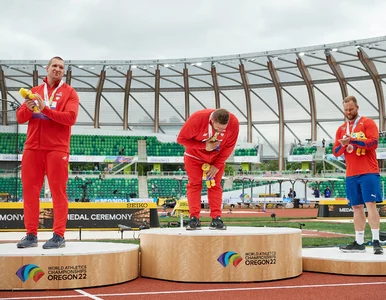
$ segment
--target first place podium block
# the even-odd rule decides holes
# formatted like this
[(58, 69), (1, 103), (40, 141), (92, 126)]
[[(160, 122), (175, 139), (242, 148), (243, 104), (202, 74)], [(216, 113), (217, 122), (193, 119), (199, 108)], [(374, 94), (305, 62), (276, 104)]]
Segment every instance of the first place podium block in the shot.
[(184, 228), (174, 228), (152, 229), (141, 232), (141, 276), (160, 279), (183, 282), (246, 282), (275, 280), (299, 276), (302, 272), (302, 251), (301, 230), (289, 228), (247, 227), (228, 227), (228, 230), (211, 230), (204, 228), (194, 231), (188, 231)]
[(137, 278), (139, 274), (139, 245), (128, 244), (88, 242), (67, 242), (65, 248), (55, 249), (42, 249), (41, 245), (38, 247), (22, 249), (16, 249), (16, 243), (0, 244), (0, 264), (3, 270), (0, 274), (0, 290), (34, 290), (57, 289), (71, 289), (98, 286), (121, 283)]

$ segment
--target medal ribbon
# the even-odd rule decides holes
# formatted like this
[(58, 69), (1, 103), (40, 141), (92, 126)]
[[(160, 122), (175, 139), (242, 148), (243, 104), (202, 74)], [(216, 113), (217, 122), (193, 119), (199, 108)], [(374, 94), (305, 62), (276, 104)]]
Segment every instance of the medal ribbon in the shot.
[(217, 135), (218, 137), (219, 132), (215, 132), (214, 136), (213, 133), (212, 135), (213, 129), (210, 122), (211, 120), (211, 118), (213, 114), (213, 112), (212, 112), (209, 118), (208, 125), (208, 140), (211, 139), (209, 140), (216, 141), (217, 139)]
[(361, 117), (361, 116), (358, 115), (355, 121), (354, 122), (351, 132), (350, 134), (349, 127), (349, 121), (347, 121), (346, 131), (346, 135), (351, 136), (351, 135), (354, 131), (355, 128)]
[[(361, 116), (358, 115), (355, 121), (354, 122), (351, 132), (351, 133), (350, 135), (349, 126), (349, 121), (347, 121), (346, 130), (346, 136), (350, 136), (351, 138), (351, 134), (355, 132), (354, 131), (354, 130), (361, 117)], [(349, 153), (351, 153), (354, 149), (353, 145), (349, 144), (350, 145), (347, 145), (346, 151)]]
[(50, 98), (49, 96), (48, 98), (48, 89), (47, 84), (48, 83), (44, 82), (44, 101), (48, 101), (50, 107), (52, 103), (55, 95), (57, 91), (64, 83), (64, 82), (62, 79), (59, 84), (52, 93)]

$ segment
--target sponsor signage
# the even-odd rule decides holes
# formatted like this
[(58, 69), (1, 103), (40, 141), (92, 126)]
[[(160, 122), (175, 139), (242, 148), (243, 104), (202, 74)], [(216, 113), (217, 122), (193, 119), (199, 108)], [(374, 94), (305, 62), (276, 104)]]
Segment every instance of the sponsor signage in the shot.
[(247, 266), (259, 266), (272, 265), (276, 265), (276, 251), (259, 251), (247, 252), (241, 255), (233, 251), (228, 251), (223, 253), (218, 257), (217, 261), (225, 268), (229, 265), (236, 267), (242, 262)]
[[(333, 201), (321, 201), (319, 202), (318, 213), (318, 217), (332, 217), (336, 218), (345, 217), (353, 217), (353, 209), (352, 207), (348, 205), (347, 201)], [(381, 202), (383, 203), (378, 203), (377, 205), (377, 209), (379, 213), (380, 217), (386, 217), (386, 201)], [(367, 217), (367, 208), (365, 207), (364, 209)]]
[(26, 264), (28, 265), (24, 265), (17, 270), (15, 274), (23, 283), (30, 279), (31, 279), (35, 282), (38, 282), (45, 274), (45, 272), (38, 266), (34, 264)]
[(56, 265), (52, 266), (48, 266), (47, 271), (47, 280), (50, 281), (56, 281), (77, 280), (86, 280), (87, 278), (87, 265)]
[(40, 267), (34, 264), (28, 264), (22, 266), (16, 271), (16, 275), (23, 283), (29, 280), (33, 280), (36, 284), (44, 275), (48, 281), (55, 281), (78, 280), (83, 280), (87, 279), (87, 265), (60, 265), (48, 266), (46, 272)]
[[(91, 228), (118, 228), (118, 225), (124, 225), (133, 228), (138, 228), (146, 222), (151, 227), (159, 227), (158, 217), (155, 203), (151, 202), (134, 202), (130, 203), (71, 203), (68, 214), (66, 229)], [(24, 229), (24, 217), (22, 203), (10, 203), (10, 207), (4, 208), (8, 203), (3, 203), (0, 207), (0, 230), (19, 229)], [(52, 203), (41, 203), (39, 219), (39, 229), (44, 229), (51, 230), (53, 226), (53, 214)]]

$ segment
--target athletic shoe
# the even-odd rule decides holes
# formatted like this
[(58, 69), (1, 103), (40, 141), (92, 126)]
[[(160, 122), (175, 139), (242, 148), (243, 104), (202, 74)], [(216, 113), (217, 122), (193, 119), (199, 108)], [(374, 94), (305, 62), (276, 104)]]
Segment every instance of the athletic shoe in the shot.
[(186, 230), (201, 230), (201, 224), (199, 219), (194, 216), (192, 217), (191, 217), (186, 228)]
[(374, 240), (373, 243), (373, 248), (374, 254), (383, 254), (383, 249), (380, 244), (379, 240)]
[(214, 219), (212, 219), (212, 223), (211, 221), (209, 229), (216, 230), (225, 230), (227, 229), (226, 224), (225, 226), (221, 218), (219, 216)]
[(360, 245), (355, 241), (354, 242), (345, 246), (342, 246), (338, 248), (343, 252), (348, 253), (361, 253), (366, 252), (366, 248), (364, 244)]
[(22, 248), (37, 247), (38, 245), (38, 241), (37, 236), (35, 236), (35, 235), (31, 233), (23, 237), (19, 243), (17, 243), (17, 248)]
[(65, 239), (59, 235), (55, 233), (54, 233), (52, 238), (46, 242), (43, 246), (43, 249), (56, 249), (61, 248), (66, 246), (65, 241)]

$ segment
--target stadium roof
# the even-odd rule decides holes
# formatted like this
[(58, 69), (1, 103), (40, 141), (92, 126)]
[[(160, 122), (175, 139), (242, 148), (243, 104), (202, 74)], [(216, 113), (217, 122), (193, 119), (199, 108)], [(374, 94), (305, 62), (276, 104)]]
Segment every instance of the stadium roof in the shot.
[[(375, 38), (291, 49), (215, 57), (136, 61), (127, 60), (123, 61), (78, 61), (66, 60), (66, 79), (79, 93), (81, 105), (76, 126), (129, 131), (133, 134), (139, 132), (176, 134), (190, 114), (199, 109), (221, 107), (228, 109), (238, 117), (240, 122), (240, 137), (243, 141), (262, 144), (263, 157), (280, 158), (279, 168), (290, 148), (290, 144), (308, 140), (317, 141), (333, 139), (336, 129), (343, 121), (342, 99), (349, 94), (357, 97), (360, 107), (360, 114), (373, 118), (381, 131), (385, 130), (385, 107), (383, 90), (386, 74), (386, 36)], [(45, 68), (49, 57), (46, 61), (0, 60), (0, 97), (12, 101), (23, 102), (17, 91), (22, 87), (30, 87), (41, 83), (46, 74)], [(0, 124), (7, 124), (6, 116), (0, 115)], [(2, 101), (2, 110), (6, 110), (8, 104)]]

